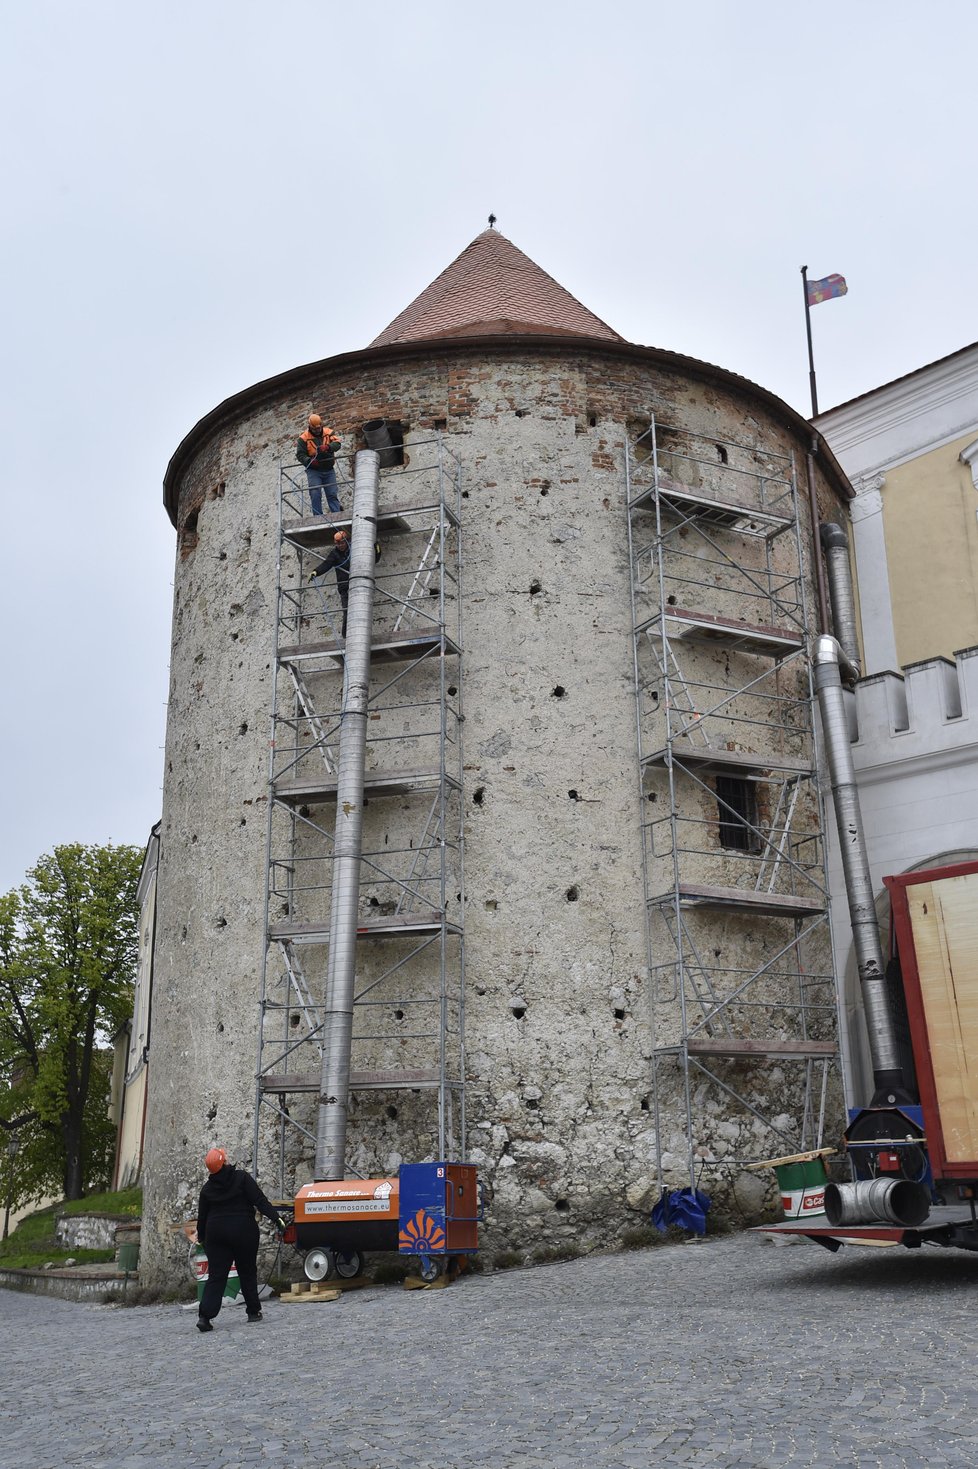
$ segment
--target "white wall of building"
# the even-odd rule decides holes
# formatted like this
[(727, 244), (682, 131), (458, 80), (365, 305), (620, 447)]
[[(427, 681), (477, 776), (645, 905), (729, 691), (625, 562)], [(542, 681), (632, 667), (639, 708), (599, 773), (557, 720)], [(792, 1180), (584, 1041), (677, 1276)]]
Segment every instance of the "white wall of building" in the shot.
[[(883, 877), (964, 859), (978, 851), (978, 647), (959, 652), (956, 663), (939, 658), (864, 679), (856, 686), (852, 711), (856, 734), (852, 748), (873, 886), (881, 913), (886, 908)], [(851, 1050), (847, 1091), (850, 1103), (865, 1104), (870, 1100), (872, 1074), (866, 1043), (836, 823), (830, 809), (827, 822), (832, 924), (836, 974), (842, 977), (842, 998)]]

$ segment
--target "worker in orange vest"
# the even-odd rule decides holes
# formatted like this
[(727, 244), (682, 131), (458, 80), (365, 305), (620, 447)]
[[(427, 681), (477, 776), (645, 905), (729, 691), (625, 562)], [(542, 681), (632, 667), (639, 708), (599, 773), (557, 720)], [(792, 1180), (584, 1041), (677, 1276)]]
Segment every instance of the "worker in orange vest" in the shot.
[(314, 413), (309, 416), (307, 430), (299, 436), (297, 448), (297, 459), (305, 467), (312, 513), (317, 516), (322, 514), (322, 493), (325, 489), (329, 510), (335, 514), (343, 509), (338, 498), (334, 465), (336, 450), (340, 443), (340, 439), (331, 428), (324, 426), (321, 415)]

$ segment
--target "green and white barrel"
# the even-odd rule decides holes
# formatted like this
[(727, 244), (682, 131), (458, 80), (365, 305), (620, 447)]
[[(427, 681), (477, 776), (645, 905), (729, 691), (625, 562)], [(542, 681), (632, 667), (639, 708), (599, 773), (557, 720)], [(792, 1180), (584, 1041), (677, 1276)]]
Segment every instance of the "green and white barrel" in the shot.
[(782, 1209), (785, 1219), (798, 1220), (817, 1216), (824, 1219), (824, 1199), (827, 1176), (825, 1158), (835, 1150), (829, 1147), (803, 1153), (766, 1160), (748, 1166), (752, 1169), (773, 1168), (778, 1182)]
[[(203, 1247), (198, 1244), (191, 1248), (189, 1260), (191, 1273), (197, 1283), (197, 1290), (198, 1302), (202, 1299), (204, 1288), (208, 1279), (208, 1261), (206, 1253)], [(236, 1298), (241, 1288), (236, 1265), (232, 1264), (224, 1291), (224, 1297), (232, 1300)]]

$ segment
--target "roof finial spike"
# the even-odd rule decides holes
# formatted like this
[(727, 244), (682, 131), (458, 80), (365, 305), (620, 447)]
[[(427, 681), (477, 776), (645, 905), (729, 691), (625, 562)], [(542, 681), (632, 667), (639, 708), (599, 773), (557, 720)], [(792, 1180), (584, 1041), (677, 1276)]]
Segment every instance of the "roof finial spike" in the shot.
[(496, 221), (497, 216), (493, 213), (490, 213), (488, 217), (488, 224), (490, 228), (494, 228)]

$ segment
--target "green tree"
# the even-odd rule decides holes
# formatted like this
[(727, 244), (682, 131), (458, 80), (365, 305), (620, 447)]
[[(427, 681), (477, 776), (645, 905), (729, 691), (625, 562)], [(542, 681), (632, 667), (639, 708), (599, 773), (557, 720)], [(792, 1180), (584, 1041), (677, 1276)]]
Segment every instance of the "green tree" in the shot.
[(138, 948), (138, 907), (136, 892), (143, 853), (138, 847), (62, 845), (38, 861), (21, 887), (0, 897), (0, 1130), (18, 1143), (9, 1187), (17, 1205), (48, 1190), (61, 1191), (66, 1199), (82, 1198), (86, 1186), (104, 1182), (114, 1140), (107, 1113), (110, 1070), (105, 1049), (108, 1039), (130, 1016)]

